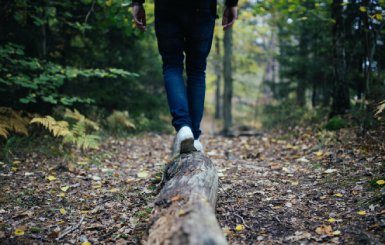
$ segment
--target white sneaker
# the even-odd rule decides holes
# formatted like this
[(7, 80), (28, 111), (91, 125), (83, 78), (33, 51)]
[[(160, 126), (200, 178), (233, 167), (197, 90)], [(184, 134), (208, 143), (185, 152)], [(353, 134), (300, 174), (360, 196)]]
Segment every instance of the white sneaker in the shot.
[(194, 137), (190, 127), (186, 126), (183, 126), (178, 132), (174, 140), (172, 155), (176, 156), (182, 153), (187, 153), (191, 152), (195, 150), (194, 145)]
[(204, 153), (203, 152), (203, 146), (200, 141), (199, 139), (195, 140), (194, 141), (194, 147), (196, 151)]

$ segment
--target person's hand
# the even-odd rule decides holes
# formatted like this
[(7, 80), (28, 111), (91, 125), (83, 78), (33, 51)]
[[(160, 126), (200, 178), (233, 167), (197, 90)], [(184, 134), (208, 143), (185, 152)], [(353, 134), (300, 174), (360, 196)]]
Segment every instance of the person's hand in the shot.
[(132, 7), (132, 13), (133, 17), (136, 27), (140, 29), (141, 31), (145, 31), (146, 29), (146, 17), (145, 10), (143, 6), (144, 5), (138, 4), (134, 4)]
[(234, 24), (234, 23), (238, 16), (238, 9), (235, 5), (234, 7), (225, 7), (225, 9), (223, 15), (222, 22), (223, 30), (225, 30), (225, 31), (231, 28)]

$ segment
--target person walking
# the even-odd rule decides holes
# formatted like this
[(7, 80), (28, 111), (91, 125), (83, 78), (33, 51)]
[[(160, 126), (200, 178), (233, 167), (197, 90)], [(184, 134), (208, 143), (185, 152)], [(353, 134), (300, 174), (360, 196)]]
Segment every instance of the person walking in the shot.
[[(174, 140), (172, 152), (173, 156), (194, 151), (203, 151), (203, 147), (200, 141), (200, 136), (201, 132), (200, 125), (203, 116), (206, 85), (206, 73), (207, 57), (210, 51), (212, 43), (214, 31), (215, 21), (217, 14), (217, 4), (216, 0), (155, 0), (155, 29), (158, 45), (159, 52), (162, 58), (163, 66), (163, 74), (168, 103), (172, 119), (172, 124), (177, 133)], [(237, 17), (237, 6), (238, 0), (225, 0), (225, 7), (222, 19), (222, 26), (225, 31), (232, 27)], [(143, 31), (146, 31), (146, 17), (145, 10), (143, 6), (144, 0), (133, 0), (132, 5), (132, 10), (133, 18), (137, 28)], [(187, 77), (186, 86), (183, 78), (184, 64), (185, 64)]]

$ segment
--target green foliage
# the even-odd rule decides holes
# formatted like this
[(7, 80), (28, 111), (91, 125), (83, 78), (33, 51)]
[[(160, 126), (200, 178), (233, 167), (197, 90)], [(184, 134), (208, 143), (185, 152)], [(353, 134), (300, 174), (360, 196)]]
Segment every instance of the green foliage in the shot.
[(0, 59), (2, 64), (0, 67), (0, 94), (5, 94), (10, 95), (19, 102), (25, 104), (43, 102), (51, 104), (73, 105), (75, 103), (92, 103), (94, 100), (90, 98), (82, 98), (77, 96), (73, 96), (60, 93), (59, 90), (67, 81), (83, 78), (113, 78), (133, 76), (133, 74), (123, 70), (114, 68), (108, 69), (83, 69), (72, 67), (65, 67), (55, 63), (28, 57), (25, 54), (23, 46), (10, 43), (4, 46), (0, 46)]
[(326, 129), (330, 131), (335, 131), (339, 130), (343, 128), (346, 128), (348, 125), (347, 121), (340, 116), (334, 116), (326, 123), (325, 128)]
[[(132, 118), (137, 117), (144, 112), (147, 117), (158, 117), (167, 110), (163, 87), (160, 62), (152, 23), (154, 19), (153, 13), (154, 7), (153, 1), (147, 1), (146, 6), (148, 17), (149, 33), (144, 35), (133, 27), (129, 8), (130, 2), (125, 0), (103, 1), (84, 0), (71, 2), (65, 1), (44, 1), (33, 2), (22, 0), (8, 1), (5, 8), (0, 8), (0, 15), (3, 16), (0, 31), (1, 40), (0, 47), (0, 104), (6, 106), (43, 115), (51, 115), (52, 109), (58, 106), (77, 107), (89, 115), (89, 108), (97, 107), (101, 111), (107, 115), (115, 110), (124, 111), (128, 110)], [(131, 73), (126, 71), (136, 71)]]
[(263, 126), (267, 128), (273, 128), (278, 127), (283, 128), (294, 127), (298, 125), (306, 125), (311, 124), (316, 125), (321, 123), (324, 119), (327, 113), (327, 110), (320, 108), (314, 108), (298, 107), (295, 101), (291, 100), (286, 100), (281, 102), (277, 102), (271, 105), (265, 105), (262, 112), (261, 119)]

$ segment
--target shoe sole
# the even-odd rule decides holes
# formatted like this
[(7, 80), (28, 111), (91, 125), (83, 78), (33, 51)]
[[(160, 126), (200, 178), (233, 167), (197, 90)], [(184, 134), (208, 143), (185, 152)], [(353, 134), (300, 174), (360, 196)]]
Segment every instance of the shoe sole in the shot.
[(181, 143), (180, 153), (182, 154), (183, 153), (189, 153), (195, 151), (194, 143), (194, 139), (185, 139), (187, 140), (183, 140)]

